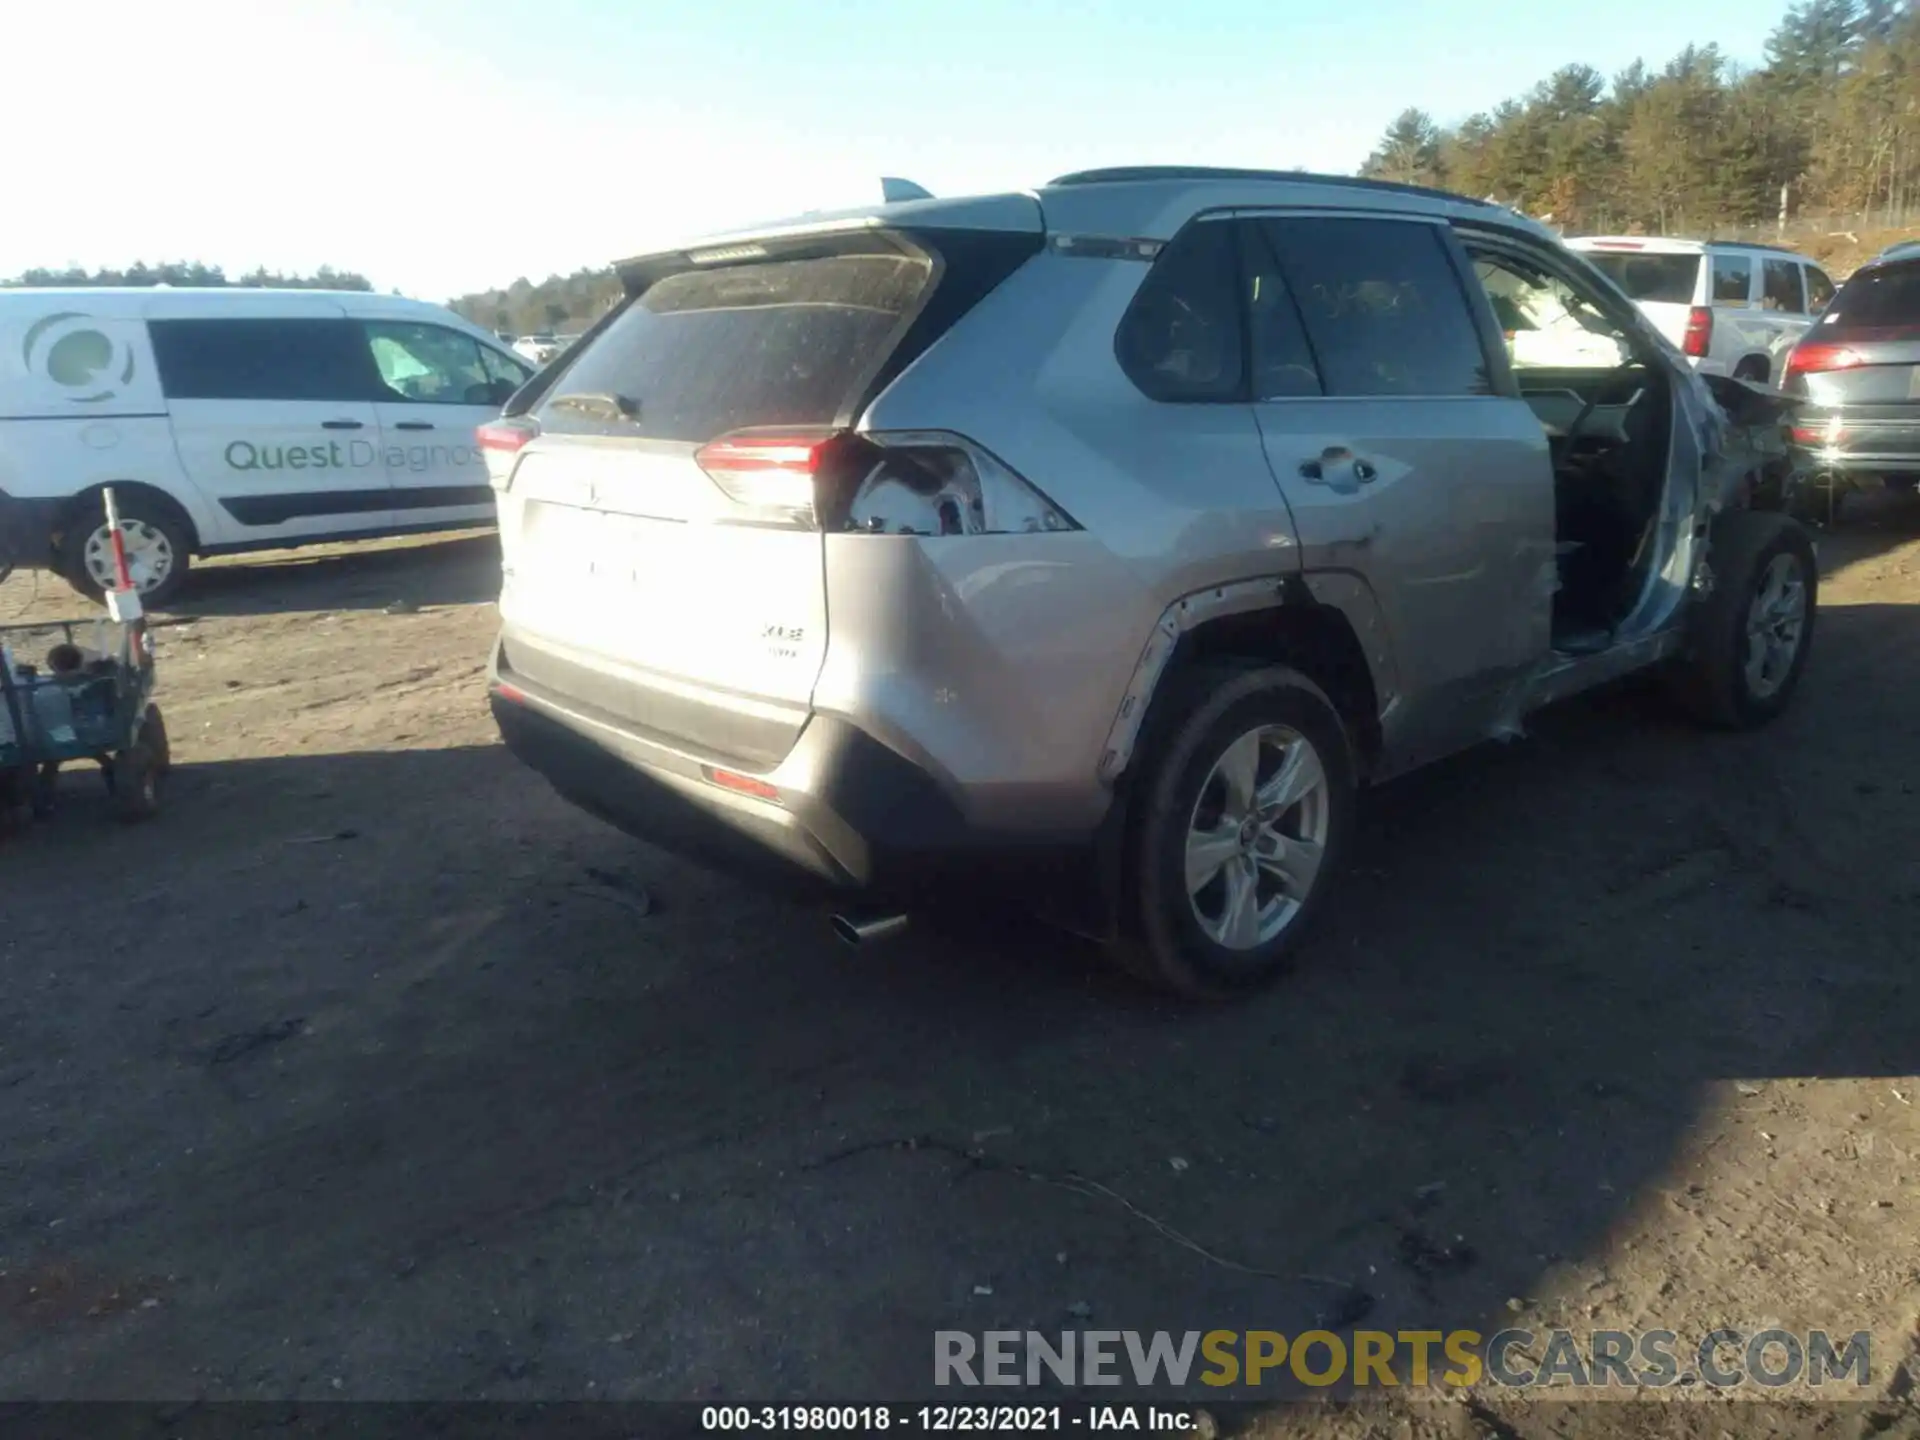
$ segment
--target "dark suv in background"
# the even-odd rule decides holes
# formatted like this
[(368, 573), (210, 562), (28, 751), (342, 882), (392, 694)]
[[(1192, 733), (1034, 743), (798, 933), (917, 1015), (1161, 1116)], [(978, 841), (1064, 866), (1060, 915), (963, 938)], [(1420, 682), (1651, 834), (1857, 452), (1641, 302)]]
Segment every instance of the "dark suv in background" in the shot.
[(1793, 417), (1792, 443), (1805, 454), (1811, 477), (1802, 499), (1813, 518), (1832, 519), (1844, 495), (1856, 489), (1890, 487), (1911, 490), (1920, 478), (1920, 241), (1894, 246), (1854, 272), (1788, 357), (1783, 389), (1802, 400)]

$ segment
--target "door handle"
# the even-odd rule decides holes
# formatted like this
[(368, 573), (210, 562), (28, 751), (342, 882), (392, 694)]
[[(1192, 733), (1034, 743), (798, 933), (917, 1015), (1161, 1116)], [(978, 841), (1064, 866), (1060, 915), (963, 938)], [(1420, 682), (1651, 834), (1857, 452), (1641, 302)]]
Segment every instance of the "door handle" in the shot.
[(321, 428), (332, 430), (358, 430), (364, 428), (363, 423), (357, 420), (343, 419), (336, 419), (323, 422)]
[(405, 431), (432, 431), (435, 427), (431, 422), (417, 421), (401, 421), (396, 424), (395, 429)]
[(1302, 461), (1298, 467), (1300, 475), (1306, 479), (1323, 483), (1337, 483), (1327, 472), (1343, 467), (1355, 482), (1367, 483), (1377, 478), (1377, 470), (1371, 463), (1357, 456), (1349, 448), (1336, 446), (1325, 449), (1320, 456)]

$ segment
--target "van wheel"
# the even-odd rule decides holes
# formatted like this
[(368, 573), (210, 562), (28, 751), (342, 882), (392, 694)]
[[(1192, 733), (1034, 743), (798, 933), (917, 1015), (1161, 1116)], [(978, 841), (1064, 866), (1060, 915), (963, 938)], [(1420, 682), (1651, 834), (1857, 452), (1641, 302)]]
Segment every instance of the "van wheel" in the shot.
[(1723, 513), (1715, 523), (1708, 558), (1713, 574), (1712, 591), (1694, 601), (1688, 653), (1672, 675), (1672, 688), (1683, 709), (1703, 723), (1722, 729), (1755, 728), (1784, 712), (1798, 684), (1811, 649), (1817, 609), (1818, 571), (1812, 540), (1800, 522), (1777, 512), (1742, 510)]
[(1142, 807), (1130, 836), (1123, 937), (1114, 947), (1115, 957), (1130, 973), (1160, 987), (1195, 998), (1226, 998), (1248, 992), (1284, 973), (1341, 864), (1353, 821), (1355, 777), (1348, 736), (1337, 710), (1319, 686), (1291, 668), (1204, 667), (1196, 670), (1180, 691), (1172, 719), (1142, 775)]
[[(184, 516), (162, 497), (143, 492), (133, 492), (120, 505), (121, 530), (134, 586), (146, 608), (163, 608), (176, 598), (186, 581), (190, 565), (191, 530)], [(57, 559), (60, 574), (81, 594), (96, 600), (118, 585), (110, 532), (102, 509), (90, 505), (85, 516), (71, 517), (61, 536)]]

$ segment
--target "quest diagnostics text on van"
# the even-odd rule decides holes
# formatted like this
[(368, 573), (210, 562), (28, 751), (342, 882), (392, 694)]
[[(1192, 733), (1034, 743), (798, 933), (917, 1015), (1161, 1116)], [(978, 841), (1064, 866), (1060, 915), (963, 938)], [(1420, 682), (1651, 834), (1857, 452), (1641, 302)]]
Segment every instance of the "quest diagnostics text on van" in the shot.
[(434, 469), (484, 464), (478, 448), (470, 445), (382, 446), (364, 439), (345, 442), (332, 441), (303, 445), (261, 445), (246, 441), (229, 442), (223, 453), (226, 466), (240, 472), (288, 470), (315, 471), (368, 468), (381, 465), (390, 470), (421, 474)]

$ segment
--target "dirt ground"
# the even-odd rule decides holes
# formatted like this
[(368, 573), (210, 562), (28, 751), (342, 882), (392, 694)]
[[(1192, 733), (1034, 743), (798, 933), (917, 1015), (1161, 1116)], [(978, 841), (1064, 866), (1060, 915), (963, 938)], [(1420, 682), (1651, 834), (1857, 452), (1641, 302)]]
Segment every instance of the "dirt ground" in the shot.
[[(215, 564), (159, 636), (162, 694), (178, 763), (158, 821), (118, 828), (93, 775), (68, 776), (63, 812), (0, 845), (0, 1398), (901, 1399), (931, 1396), (934, 1330), (1596, 1328), (1872, 1330), (1873, 1379), (1854, 1406), (1636, 1405), (1611, 1433), (1911, 1435), (1920, 1285), (1920, 805), (1920, 506), (1886, 499), (1820, 537), (1825, 583), (1815, 656), (1796, 710), (1759, 735), (1703, 736), (1630, 691), (1563, 706), (1513, 745), (1487, 747), (1369, 797), (1356, 864), (1297, 976), (1248, 1005), (1194, 1010), (1112, 979), (1086, 946), (1016, 922), (849, 952), (814, 917), (682, 864), (569, 809), (498, 747), (482, 694), (498, 559), (488, 536)], [(1253, 1423), (1266, 1434), (1537, 1436), (1572, 1433), (1568, 1405), (1483, 1391), (1448, 1402), (1373, 1402)], [(0, 588), (0, 622), (76, 610), (58, 582), (19, 575)]]

